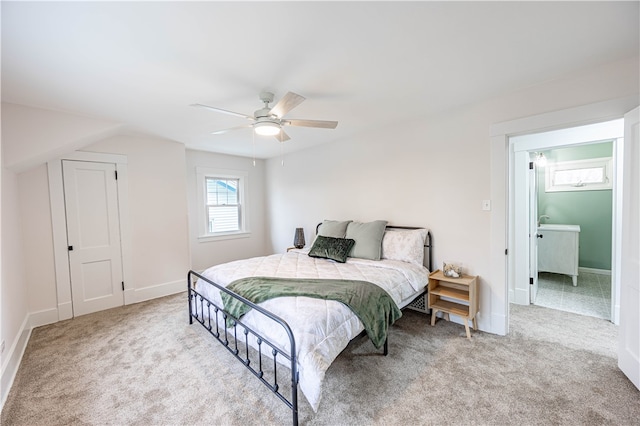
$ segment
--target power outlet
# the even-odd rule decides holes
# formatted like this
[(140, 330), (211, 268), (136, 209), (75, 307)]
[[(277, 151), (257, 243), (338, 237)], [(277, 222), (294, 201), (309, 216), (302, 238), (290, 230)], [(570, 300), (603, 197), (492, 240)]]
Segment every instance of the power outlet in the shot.
[(4, 352), (5, 348), (5, 341), (3, 340), (0, 344), (0, 354)]

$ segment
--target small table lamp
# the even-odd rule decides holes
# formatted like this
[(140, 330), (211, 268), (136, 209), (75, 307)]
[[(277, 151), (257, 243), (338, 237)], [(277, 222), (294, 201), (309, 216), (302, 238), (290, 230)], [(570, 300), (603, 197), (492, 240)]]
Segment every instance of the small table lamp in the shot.
[(300, 249), (304, 247), (305, 245), (305, 241), (304, 232), (303, 228), (296, 228), (295, 230), (294, 243), (295, 248)]

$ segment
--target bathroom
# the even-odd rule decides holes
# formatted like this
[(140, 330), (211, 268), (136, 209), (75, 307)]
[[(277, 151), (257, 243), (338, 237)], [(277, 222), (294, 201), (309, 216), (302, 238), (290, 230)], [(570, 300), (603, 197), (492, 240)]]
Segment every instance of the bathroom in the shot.
[[(536, 153), (537, 191), (537, 210), (539, 227), (538, 238), (538, 291), (533, 303), (537, 305), (611, 320), (611, 290), (613, 197), (612, 181), (614, 176), (613, 161), (613, 140), (595, 143), (547, 150)], [(577, 250), (577, 275), (566, 268), (573, 269), (570, 264), (575, 262), (571, 242), (575, 235)], [(556, 264), (562, 258), (563, 267), (550, 267), (545, 258), (553, 258)], [(558, 224), (575, 226), (569, 227), (553, 226)], [(556, 241), (567, 241), (571, 243), (556, 243)]]

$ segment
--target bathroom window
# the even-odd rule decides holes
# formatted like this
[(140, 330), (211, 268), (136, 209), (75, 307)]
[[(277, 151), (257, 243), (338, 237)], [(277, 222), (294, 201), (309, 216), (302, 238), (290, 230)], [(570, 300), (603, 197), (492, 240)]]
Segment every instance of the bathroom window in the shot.
[(545, 169), (545, 192), (577, 191), (594, 190), (603, 190), (612, 189), (612, 157), (560, 162), (552, 164), (548, 164)]

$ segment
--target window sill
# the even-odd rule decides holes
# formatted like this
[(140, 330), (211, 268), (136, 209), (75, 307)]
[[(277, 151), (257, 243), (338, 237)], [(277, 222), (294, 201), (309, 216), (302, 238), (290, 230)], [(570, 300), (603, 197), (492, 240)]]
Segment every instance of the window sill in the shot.
[(217, 241), (237, 239), (246, 238), (250, 237), (251, 233), (247, 231), (243, 231), (245, 232), (240, 232), (228, 233), (216, 235), (204, 235), (198, 236), (198, 243), (204, 243)]

